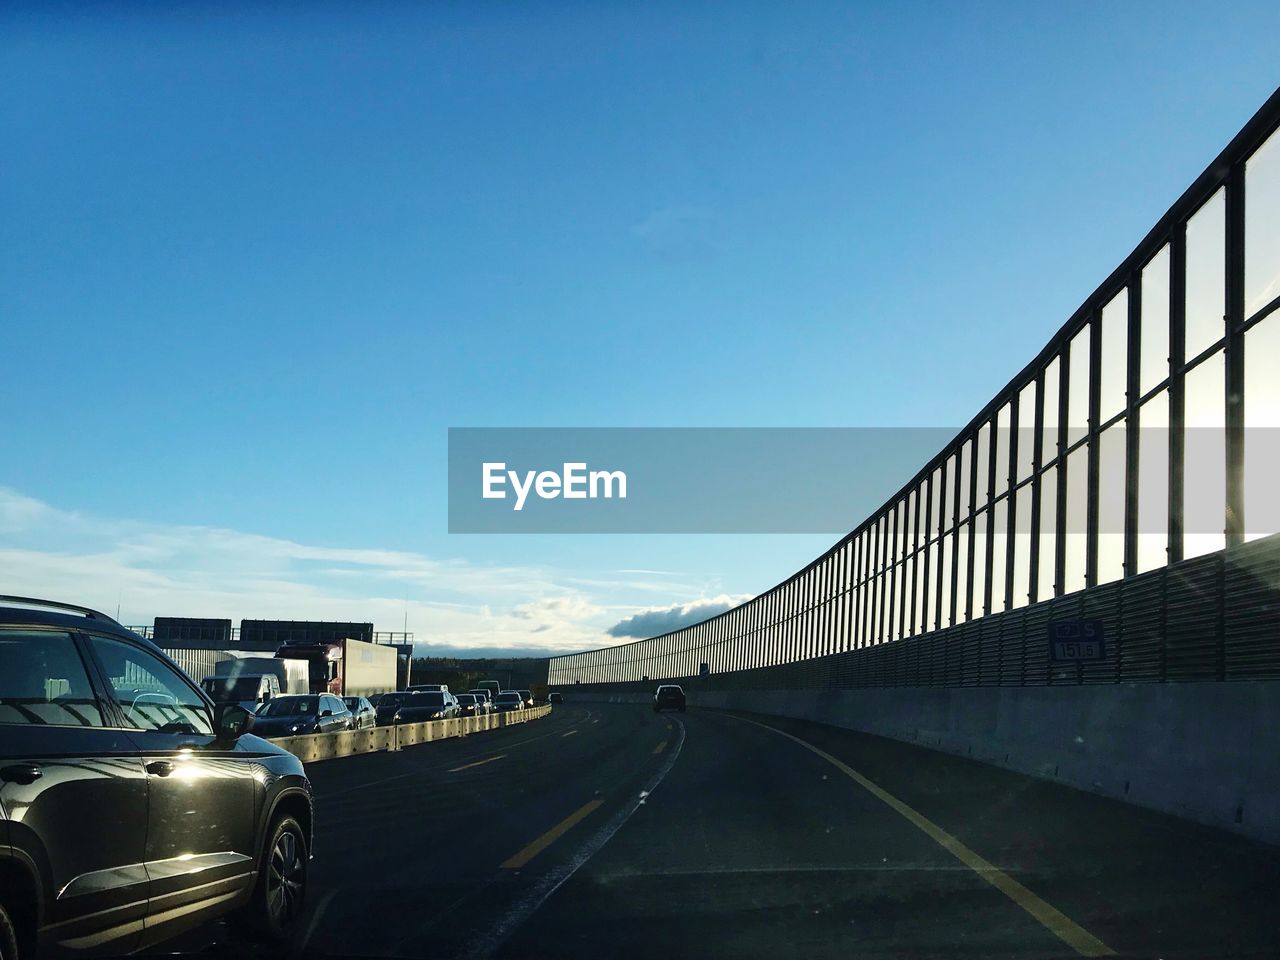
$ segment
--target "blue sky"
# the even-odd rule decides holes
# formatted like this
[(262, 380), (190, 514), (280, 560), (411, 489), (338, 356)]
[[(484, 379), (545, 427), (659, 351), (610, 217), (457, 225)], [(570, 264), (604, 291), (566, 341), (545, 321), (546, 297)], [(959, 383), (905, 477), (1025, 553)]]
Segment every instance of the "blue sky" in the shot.
[(111, 607), (135, 623), (158, 615), (366, 617), (444, 645), (571, 648), (603, 642), (609, 627), (642, 611), (757, 594), (825, 547), (823, 537), (447, 536), (445, 437), (449, 426), (711, 426), (962, 425), (1034, 353), (1280, 83), (1274, 52), (1280, 9), (1273, 4), (467, 4), (6, 5), (0, 17), (0, 310), (7, 363), (0, 385), (0, 578), (15, 588)]

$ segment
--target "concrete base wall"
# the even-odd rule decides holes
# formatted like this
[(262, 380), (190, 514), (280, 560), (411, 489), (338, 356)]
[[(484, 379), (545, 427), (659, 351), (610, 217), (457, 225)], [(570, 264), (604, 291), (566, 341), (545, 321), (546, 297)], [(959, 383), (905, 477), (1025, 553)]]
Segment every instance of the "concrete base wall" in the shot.
[(477, 717), (465, 717), (345, 731), (272, 738), (272, 742), (284, 748), (307, 763), (373, 752), (392, 751), (437, 740), (476, 734), (538, 719), (551, 714), (550, 704), (517, 711), (495, 713)]
[[(1025, 687), (903, 688), (808, 691), (687, 691), (690, 705), (764, 713), (820, 722), (917, 744), (990, 763), (1232, 831), (1280, 845), (1280, 681)], [(629, 693), (614, 698), (648, 702), (652, 696)]]

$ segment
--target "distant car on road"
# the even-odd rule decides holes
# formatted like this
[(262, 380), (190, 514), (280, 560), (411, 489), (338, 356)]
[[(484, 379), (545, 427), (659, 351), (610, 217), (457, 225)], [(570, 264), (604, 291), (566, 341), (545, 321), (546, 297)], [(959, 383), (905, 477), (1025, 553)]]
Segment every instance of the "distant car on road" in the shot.
[(326, 733), (352, 729), (354, 722), (352, 714), (340, 698), (331, 694), (307, 695), (288, 695), (277, 697), (260, 707), (257, 713), (254, 728), (255, 734), (264, 737), (280, 737), (318, 733)]
[(520, 693), (516, 691), (500, 691), (495, 701), (495, 710), (499, 712), (515, 711), (525, 709), (524, 701)]
[(382, 694), (375, 708), (378, 725), (391, 725), (399, 708), (411, 698), (414, 694), (408, 691), (400, 691)]
[(342, 698), (344, 703), (352, 714), (354, 722), (354, 729), (372, 728), (377, 726), (377, 716), (376, 709), (367, 697), (350, 696)]
[(530, 690), (518, 690), (517, 692), (521, 697), (525, 707), (531, 709), (534, 705), (534, 699)]
[(487, 712), (484, 698), (473, 694), (459, 694), (456, 698), (458, 705), (460, 716), (477, 716), (482, 715)]
[(475, 695), (484, 697), (486, 701), (491, 703), (495, 694), (487, 688), (474, 688), (465, 692)]
[(394, 723), (414, 723), (435, 720), (451, 719), (459, 715), (457, 701), (448, 693), (436, 691), (415, 692), (399, 705), (394, 716)]
[(654, 712), (669, 709), (674, 709), (682, 712), (686, 712), (686, 699), (684, 691), (679, 685), (668, 684), (659, 686), (654, 697), (653, 708)]
[[(251, 733), (257, 717), (234, 702), (219, 707), (156, 646), (100, 612), (64, 604), (0, 596), (0, 886), (0, 954), (7, 960), (44, 951), (79, 952), (91, 943), (98, 953), (126, 954), (141, 945), (161, 942), (221, 916), (278, 944), (288, 944), (304, 906), (312, 833), (311, 788), (299, 759)], [(164, 869), (163, 896), (155, 894), (159, 871)], [(148, 884), (142, 865), (157, 869)]]
[(412, 685), (406, 688), (410, 692), (439, 692), (448, 693), (449, 689), (447, 684), (422, 684), (418, 685)]
[(562, 693), (558, 691), (549, 692), (548, 701), (551, 704), (562, 704), (564, 700)]

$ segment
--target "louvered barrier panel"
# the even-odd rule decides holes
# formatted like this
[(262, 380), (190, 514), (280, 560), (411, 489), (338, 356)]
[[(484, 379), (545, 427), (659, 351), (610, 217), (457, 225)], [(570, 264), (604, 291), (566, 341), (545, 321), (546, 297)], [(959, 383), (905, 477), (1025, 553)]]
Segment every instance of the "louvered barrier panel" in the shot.
[(1117, 651), (1123, 640), (1120, 629), (1121, 619), (1120, 613), (1121, 581), (1111, 583), (1101, 585), (1083, 594), (1081, 600), (1081, 615), (1083, 619), (1094, 619), (1103, 621), (1105, 643), (1104, 648), (1105, 656), (1102, 660), (1082, 662), (1081, 667), (1081, 679), (1083, 683), (1114, 683), (1118, 680)]
[(1167, 618), (1166, 639), (1166, 681), (1184, 681), (1214, 679), (1218, 677), (1220, 646), (1221, 556), (1216, 554), (1189, 560), (1168, 569), (1165, 605)]
[(1269, 538), (1245, 544), (1230, 554), (1224, 565), (1224, 658), (1226, 678), (1280, 678), (1280, 583), (1280, 540)]
[(889, 686), (893, 683), (886, 667), (885, 646), (881, 644), (870, 648), (869, 667), (869, 681), (872, 685), (881, 686)]
[(1023, 611), (1023, 631), (1024, 639), (1022, 669), (1022, 680), (1025, 685), (1046, 685), (1049, 681), (1049, 655), (1047, 633), (1049, 618), (1049, 603), (1042, 603)]
[[(1280, 536), (1272, 536), (1117, 582), (922, 635), (802, 661), (684, 680), (705, 689), (848, 689), (877, 686), (915, 686), (1024, 685), (1248, 679), (1280, 679)], [(1108, 654), (1104, 661), (1053, 663), (1049, 658), (1048, 623), (1082, 618), (1103, 620)], [(602, 689), (642, 689), (647, 685), (636, 683), (589, 686)]]
[(837, 662), (834, 669), (833, 682), (836, 687), (841, 688), (853, 686), (852, 680), (853, 676), (853, 661), (855, 656), (854, 652), (845, 652), (838, 655)]
[(1157, 681), (1163, 678), (1165, 623), (1164, 597), (1167, 571), (1162, 568), (1124, 581), (1122, 589), (1119, 658), (1119, 672), (1121, 681)]
[(886, 643), (883, 647), (885, 663), (885, 669), (889, 686), (904, 686), (906, 682), (904, 659), (902, 655), (903, 647), (902, 641), (895, 640)]
[(1021, 685), (1022, 659), (1026, 638), (1010, 614), (1004, 613), (987, 618), (990, 622), (982, 621), (984, 654), (983, 685)]
[(947, 687), (974, 685), (981, 679), (983, 649), (981, 637), (981, 629), (976, 623), (971, 630), (966, 630), (964, 625), (952, 628), (944, 634), (944, 640), (946, 651), (946, 669), (942, 685)]
[(903, 686), (919, 686), (919, 668), (920, 664), (919, 645), (913, 637), (898, 641), (902, 649), (900, 656), (902, 663), (901, 677)]
[(951, 664), (954, 658), (950, 653), (950, 647), (957, 642), (954, 636), (945, 631), (925, 635), (930, 654), (930, 668), (929, 673), (932, 686), (944, 687), (949, 685), (949, 680), (952, 670)]

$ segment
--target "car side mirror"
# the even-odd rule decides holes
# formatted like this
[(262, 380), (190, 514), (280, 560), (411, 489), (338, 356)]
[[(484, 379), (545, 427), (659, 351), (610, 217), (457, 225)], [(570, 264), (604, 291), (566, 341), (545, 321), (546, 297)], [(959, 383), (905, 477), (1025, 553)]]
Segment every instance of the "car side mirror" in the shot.
[(219, 705), (215, 710), (214, 727), (217, 738), (223, 740), (234, 741), (243, 735), (251, 731), (255, 721), (255, 715), (246, 710), (237, 703)]
[(318, 715), (322, 718), (332, 716), (332, 710), (328, 709), (322, 709)]

